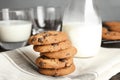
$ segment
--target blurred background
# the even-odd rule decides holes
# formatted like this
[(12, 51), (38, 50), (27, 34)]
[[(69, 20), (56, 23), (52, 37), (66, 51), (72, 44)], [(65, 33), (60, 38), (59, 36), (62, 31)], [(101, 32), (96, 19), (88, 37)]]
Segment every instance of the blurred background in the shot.
[[(68, 4), (70, 0), (0, 0), (0, 9), (5, 8), (17, 9), (15, 8), (19, 9), (26, 8), (33, 8), (40, 5), (45, 6), (57, 6), (62, 7), (62, 10), (64, 10), (67, 5)], [(118, 20), (119, 21), (120, 19), (120, 0), (94, 0), (96, 5), (97, 5), (98, 8), (100, 12), (100, 16), (101, 16), (103, 21), (104, 21)], [(82, 1), (84, 0), (80, 0)]]

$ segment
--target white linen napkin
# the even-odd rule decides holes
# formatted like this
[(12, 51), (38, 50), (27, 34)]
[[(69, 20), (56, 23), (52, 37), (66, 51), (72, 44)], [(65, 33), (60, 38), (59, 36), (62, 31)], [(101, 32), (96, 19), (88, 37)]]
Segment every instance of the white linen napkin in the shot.
[[(26, 47), (11, 51), (1, 53), (0, 56), (0, 67), (1, 65), (0, 72), (0, 80), (4, 80), (5, 77), (5, 80), (17, 80), (15, 79), (22, 80), (34, 80), (32, 79), (38, 80), (42, 79), (43, 80), (76, 80), (107, 80), (111, 78), (114, 75), (119, 72), (120, 72), (120, 49), (106, 48), (101, 48), (101, 49), (98, 55), (95, 56), (97, 57), (89, 58), (74, 58), (74, 62), (76, 66), (76, 70), (71, 74), (67, 76), (59, 77), (51, 77), (42, 75), (37, 72), (37, 69), (35, 64), (34, 63), (35, 59), (40, 55), (40, 53), (33, 51), (32, 46), (27, 46), (29, 47)], [(10, 75), (8, 74), (11, 73)], [(21, 76), (23, 77), (20, 77)]]
[[(111, 77), (119, 72), (120, 72), (120, 68), (118, 67), (117, 68), (117, 64), (119, 66), (120, 60), (119, 61), (120, 57), (120, 49), (110, 48), (101, 48), (98, 54), (99, 55), (94, 56), (96, 57), (90, 58), (75, 58), (74, 61), (76, 65), (76, 69), (77, 68), (75, 72), (71, 75), (69, 76), (73, 76), (73, 77), (77, 75), (89, 74), (89, 73), (94, 75), (96, 78), (96, 80), (106, 80), (111, 78)], [(33, 55), (36, 56), (34, 55), (38, 56), (40, 54), (38, 53), (33, 51), (32, 48), (32, 47), (31, 45), (31, 50), (29, 50), (30, 48), (25, 49), (24, 47), (25, 50), (21, 50), (25, 52), (23, 53), (30, 53), (31, 51), (32, 50), (32, 53), (36, 53)], [(35, 59), (35, 57), (33, 58), (28, 54), (29, 55), (25, 54), (30, 57), (32, 58), (30, 59), (34, 61)], [(106, 74), (104, 77), (103, 74)]]
[(38, 71), (34, 69), (34, 65), (31, 65), (31, 61), (30, 63), (26, 60), (27, 58), (28, 57), (24, 58), (23, 56), (24, 54), (21, 55), (18, 50), (16, 50), (12, 51), (4, 52), (0, 53), (0, 80), (72, 80), (66, 77), (54, 77), (42, 75), (37, 72)]
[[(96, 54), (96, 57), (90, 58), (74, 58), (74, 61), (76, 65), (77, 70), (76, 68), (76, 71), (71, 75), (73, 76), (74, 74), (74, 76), (82, 74), (90, 73), (96, 76), (96, 80), (102, 80), (100, 79), (105, 80), (110, 79), (112, 76), (119, 72), (120, 72), (120, 65), (119, 67), (120, 63), (120, 59), (119, 61), (120, 57), (120, 49), (110, 48), (101, 48), (97, 56)], [(32, 61), (34, 62), (36, 58), (34, 57), (37, 56), (35, 57), (39, 56), (40, 53), (34, 52), (32, 48), (32, 45), (31, 47), (24, 49), (26, 48), (23, 48), (20, 50), (25, 52), (23, 53), (28, 53), (25, 55), (30, 56), (28, 57), (32, 59), (30, 60), (34, 60)], [(33, 58), (33, 53), (35, 53), (34, 56)], [(31, 55), (28, 55), (30, 54), (31, 52)], [(106, 74), (105, 76), (103, 75)], [(32, 54), (32, 57), (31, 56)]]

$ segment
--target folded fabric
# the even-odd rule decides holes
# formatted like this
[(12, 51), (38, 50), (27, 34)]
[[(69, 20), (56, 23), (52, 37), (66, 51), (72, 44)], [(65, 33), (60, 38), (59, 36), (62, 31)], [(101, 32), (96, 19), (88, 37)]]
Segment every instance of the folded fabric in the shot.
[(37, 72), (37, 68), (35, 64), (34, 63), (35, 59), (41, 54), (37, 52), (35, 52), (32, 48), (32, 46), (27, 46), (29, 47), (25, 47), (11, 51), (4, 52), (0, 53), (0, 67), (1, 65), (0, 72), (0, 80), (19, 80), (34, 80), (32, 79), (39, 80), (73, 80), (106, 80), (110, 79), (112, 76), (119, 72), (120, 72), (120, 60), (119, 62), (120, 56), (120, 49), (106, 48), (101, 48), (99, 54), (92, 58), (74, 58), (74, 60), (76, 67), (76, 71), (71, 74), (66, 76), (60, 77), (53, 77), (42, 75)]
[[(120, 49), (112, 48), (102, 48), (102, 46), (98, 54), (99, 55), (94, 56), (96, 57), (90, 58), (74, 58), (74, 62), (75, 62), (77, 68), (76, 70), (72, 75), (72, 76), (75, 75), (73, 76), (80, 75), (90, 73), (94, 75), (95, 77), (96, 75), (96, 80), (102, 80), (100, 79), (105, 80), (110, 79), (111, 77), (119, 72), (120, 72), (120, 66), (119, 68), (120, 62)], [(32, 49), (32, 45), (31, 47), (22, 48), (21, 51), (24, 51), (24, 53), (31, 53), (32, 56), (34, 54), (32, 53), (36, 53), (34, 55), (38, 56), (39, 55), (41, 54), (36, 52)], [(30, 57), (28, 58), (32, 58), (30, 59), (34, 61), (33, 62), (35, 61), (35, 56), (34, 58), (32, 57), (28, 54), (25, 54)]]
[(116, 73), (120, 72), (120, 63), (117, 64), (113, 66), (109, 69), (101, 74), (99, 76), (96, 80), (109, 80), (112, 76), (118, 74)]
[(34, 66), (25, 59), (27, 58), (25, 58), (21, 55), (22, 54), (17, 51), (17, 50), (13, 50), (15, 51), (12, 51), (0, 53), (0, 80), (69, 80), (69, 78), (65, 77), (61, 77), (57, 78), (48, 76), (40, 75), (37, 71), (35, 67), (34, 69)]

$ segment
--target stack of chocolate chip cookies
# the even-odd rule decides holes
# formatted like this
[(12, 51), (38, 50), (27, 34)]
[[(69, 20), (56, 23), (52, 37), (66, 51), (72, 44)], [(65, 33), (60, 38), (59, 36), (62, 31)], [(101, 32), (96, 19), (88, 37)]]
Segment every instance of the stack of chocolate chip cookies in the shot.
[(57, 31), (46, 31), (48, 32), (43, 32), (32, 36), (30, 37), (29, 42), (30, 44), (34, 45), (33, 48), (36, 52), (40, 52), (40, 56), (36, 59), (36, 65), (38, 66), (39, 70), (40, 73), (45, 75), (54, 76), (61, 76), (66, 75), (71, 73), (75, 70), (75, 66), (73, 62), (73, 58), (77, 51), (75, 47), (73, 47), (69, 39), (68, 40), (68, 35), (66, 33)]

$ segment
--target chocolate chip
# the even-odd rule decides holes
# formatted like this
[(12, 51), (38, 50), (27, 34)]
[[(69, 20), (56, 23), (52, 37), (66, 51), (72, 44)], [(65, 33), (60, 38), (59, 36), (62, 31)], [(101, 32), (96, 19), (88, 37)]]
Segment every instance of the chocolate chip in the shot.
[(63, 62), (67, 61), (64, 59), (59, 59), (59, 61)]
[(49, 34), (45, 34), (44, 37), (50, 36), (49, 35)]
[(49, 36), (49, 34), (47, 32), (43, 37), (45, 38)]
[(111, 32), (108, 32), (104, 34), (108, 35), (111, 34), (109, 33)]
[(36, 41), (36, 38), (32, 38), (34, 39), (31, 39), (31, 43), (32, 42)]
[(43, 42), (43, 38), (38, 38), (38, 42), (42, 42), (41, 43)]
[(53, 77), (57, 77), (59, 75), (56, 71), (53, 76)]
[[(43, 55), (39, 56), (44, 59), (49, 59), (49, 58)], [(44, 54), (44, 53), (43, 52), (43, 54)]]
[(56, 43), (52, 43), (54, 44), (50, 44), (54, 47), (58, 46), (58, 44)]
[(39, 65), (41, 67), (45, 65), (47, 63), (44, 62), (40, 62)]

